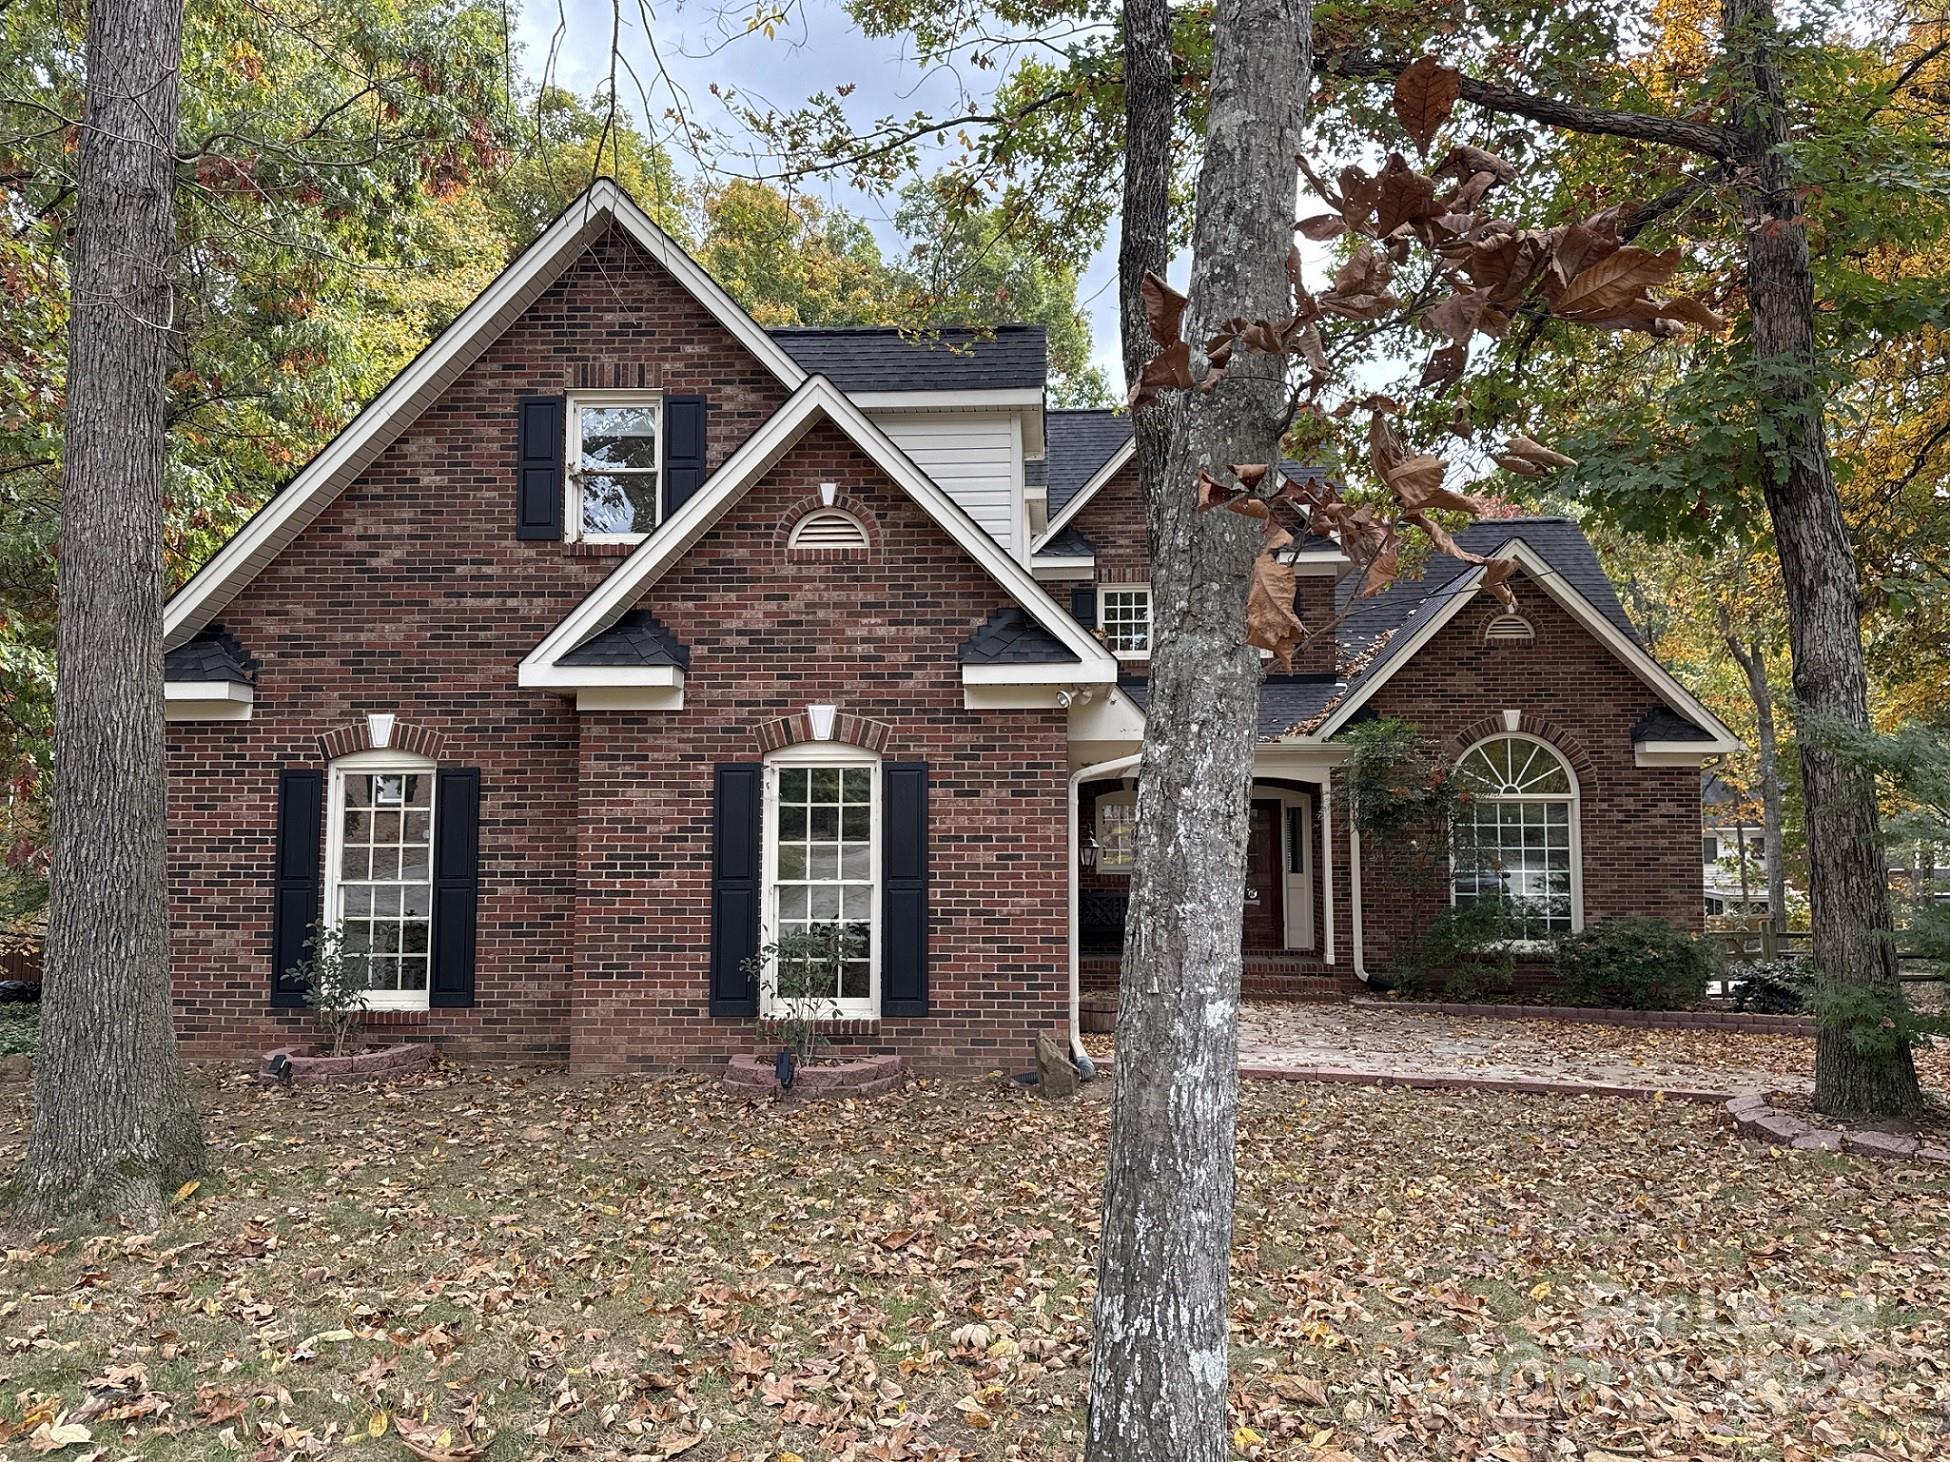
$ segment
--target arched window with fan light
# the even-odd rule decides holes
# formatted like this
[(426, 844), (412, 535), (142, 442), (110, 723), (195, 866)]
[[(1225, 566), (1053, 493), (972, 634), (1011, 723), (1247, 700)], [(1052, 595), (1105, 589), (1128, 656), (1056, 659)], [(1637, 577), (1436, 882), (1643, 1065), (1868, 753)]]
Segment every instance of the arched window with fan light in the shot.
[(1456, 778), (1461, 797), (1455, 821), (1452, 854), (1452, 902), (1459, 905), (1493, 898), (1505, 904), (1520, 941), (1539, 942), (1582, 928), (1579, 790), (1575, 772), (1555, 748), (1533, 736), (1513, 732), (1488, 738), (1471, 746), (1458, 763)]

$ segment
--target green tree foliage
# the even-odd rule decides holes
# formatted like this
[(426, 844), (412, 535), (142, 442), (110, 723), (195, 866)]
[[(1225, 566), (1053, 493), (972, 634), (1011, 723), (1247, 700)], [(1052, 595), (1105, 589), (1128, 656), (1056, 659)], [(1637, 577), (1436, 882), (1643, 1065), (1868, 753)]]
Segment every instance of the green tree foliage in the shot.
[(762, 183), (737, 180), (701, 192), (698, 260), (760, 323), (768, 326), (889, 324), (898, 313), (892, 274), (869, 228), (851, 214), (808, 197), (790, 197)]
[(1015, 320), (1044, 324), (1048, 332), (1053, 404), (1064, 406), (1109, 405), (1112, 391), (1101, 370), (1091, 365), (1092, 339), (1090, 324), (1077, 302), (1078, 270), (1041, 236), (1041, 220), (1016, 197), (987, 207), (952, 176), (914, 180), (904, 191), (895, 222), (910, 243), (899, 275), (905, 291), (928, 324)]

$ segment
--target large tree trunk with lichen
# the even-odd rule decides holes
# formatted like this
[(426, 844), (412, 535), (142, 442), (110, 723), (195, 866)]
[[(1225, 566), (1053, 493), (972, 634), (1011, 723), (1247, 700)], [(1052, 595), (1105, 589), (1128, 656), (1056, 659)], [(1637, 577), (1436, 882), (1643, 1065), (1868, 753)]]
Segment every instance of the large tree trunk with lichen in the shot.
[[(1231, 1239), (1242, 901), (1260, 660), (1245, 638), (1245, 590), (1260, 540), (1255, 522), (1235, 513), (1198, 514), (1194, 484), (1200, 467), (1225, 478), (1227, 464), (1276, 462), (1288, 408), (1279, 359), (1241, 354), (1216, 391), (1178, 394), (1137, 412), (1136, 435), (1152, 554), (1154, 640), (1118, 1025), (1112, 1134), (1104, 1202), (1086, 1455), (1090, 1462), (1217, 1462), (1227, 1455), (1227, 1279)], [(1193, 270), (1183, 335), (1196, 344), (1231, 316), (1278, 318), (1292, 310), (1286, 273), (1309, 41), (1307, 0), (1221, 0), (1215, 19), (1208, 125), (1197, 195)], [(1174, 80), (1164, 0), (1135, 0), (1125, 8), (1127, 119), (1124, 237), (1120, 260), (1126, 369), (1132, 380), (1153, 351), (1138, 290), (1146, 270), (1164, 274)]]
[(175, 134), (182, 12), (180, 0), (92, 0), (88, 10), (86, 115), (80, 133), (60, 531), (53, 854), (35, 1114), (26, 1159), (15, 1185), (16, 1218), (26, 1226), (119, 1218), (146, 1226), (159, 1221), (169, 1188), (203, 1167), (202, 1129), (185, 1091), (171, 1022), (166, 909), (161, 619), (162, 502), (165, 442), (164, 370), (170, 318)]
[[(1883, 1006), (1902, 1000), (1872, 775), (1836, 754), (1820, 731), (1823, 719), (1867, 727), (1867, 677), (1861, 637), (1861, 603), (1856, 565), (1831, 467), (1824, 427), (1825, 400), (1814, 343), (1814, 292), (1807, 236), (1786, 151), (1787, 113), (1772, 0), (1722, 0), (1725, 43), (1735, 88), (1734, 123), (1743, 144), (1741, 194), (1747, 227), (1747, 270), (1757, 397), (1766, 426), (1761, 457), (1762, 487), (1773, 524), (1788, 608), (1795, 696), (1804, 713), (1800, 736), (1815, 963), (1821, 976), (1855, 1000)], [(1903, 1046), (1858, 1047), (1845, 1026), (1825, 1020), (1817, 1040), (1815, 1105), (1836, 1117), (1900, 1114), (1919, 1110), (1921, 1098), (1910, 1052)]]

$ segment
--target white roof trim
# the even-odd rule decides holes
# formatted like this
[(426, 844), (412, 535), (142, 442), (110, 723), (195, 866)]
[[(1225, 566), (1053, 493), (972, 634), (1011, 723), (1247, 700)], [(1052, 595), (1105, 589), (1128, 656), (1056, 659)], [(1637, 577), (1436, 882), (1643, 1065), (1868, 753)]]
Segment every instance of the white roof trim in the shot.
[(278, 555), (367, 466), (559, 277), (590, 240), (612, 225), (623, 229), (789, 388), (799, 387), (806, 374), (783, 349), (611, 179), (603, 178), (573, 203), (275, 496), (246, 523), (165, 606), (164, 647), (176, 648), (213, 620), (232, 597)]
[(1133, 458), (1135, 451), (1135, 433), (1124, 441), (1048, 523), (1032, 550), (1051, 540), (1092, 497)]
[(225, 681), (165, 681), (165, 720), (171, 723), (205, 721), (234, 721), (251, 719), (254, 705), (254, 688), (247, 684)]
[(1045, 629), (1076, 654), (1079, 663), (1062, 666), (1069, 683), (1115, 681), (1117, 661), (1055, 602), (1023, 565), (1013, 558), (826, 377), (810, 376), (784, 405), (746, 439), (691, 498), (586, 597), (520, 664), (517, 681), (524, 686), (562, 685), (561, 675), (580, 675), (582, 670), (558, 665), (560, 657), (616, 621), (695, 545), (736, 501), (792, 448), (819, 418), (831, 419), (890, 479), (900, 486)]
[[(1588, 598), (1563, 579), (1522, 537), (1512, 537), (1487, 557), (1514, 559), (1536, 585), (1574, 618), (1664, 700), (1670, 708), (1713, 735), (1714, 741), (1685, 743), (1696, 755), (1707, 756), (1737, 751), (1744, 743), (1647, 653), (1645, 649), (1606, 618)], [(1447, 601), (1412, 632), (1410, 641), (1392, 655), (1379, 674), (1362, 684), (1357, 693), (1343, 702), (1312, 736), (1321, 741), (1334, 734), (1396, 671), (1411, 660), (1477, 593), (1485, 570), (1477, 565), (1440, 590)]]
[(525, 686), (565, 688), (682, 688), (685, 682), (685, 672), (677, 666), (633, 666), (599, 665), (569, 666), (549, 665), (536, 667), (534, 676), (523, 674), (520, 683)]

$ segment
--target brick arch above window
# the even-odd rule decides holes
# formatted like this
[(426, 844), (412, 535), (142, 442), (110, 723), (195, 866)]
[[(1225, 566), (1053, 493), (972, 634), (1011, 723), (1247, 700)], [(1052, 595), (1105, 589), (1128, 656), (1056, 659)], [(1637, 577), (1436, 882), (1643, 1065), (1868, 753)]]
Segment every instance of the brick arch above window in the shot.
[[(861, 500), (840, 491), (829, 504), (820, 494), (811, 494), (793, 503), (780, 518), (775, 529), (774, 548), (793, 561), (821, 561), (870, 558), (878, 551), (882, 535), (876, 517)], [(865, 538), (865, 544), (833, 547), (794, 546), (791, 541), (794, 532), (806, 518), (836, 510), (845, 514), (858, 524)]]
[[(835, 715), (830, 741), (859, 747), (877, 754), (885, 753), (892, 742), (893, 727), (885, 722), (849, 714), (842, 710)], [(754, 737), (761, 752), (768, 753), (790, 746), (815, 741), (809, 713), (802, 711), (760, 724), (754, 729)]]
[(1554, 722), (1525, 712), (1520, 715), (1513, 729), (1501, 713), (1485, 717), (1461, 729), (1452, 739), (1452, 760), (1459, 758), (1478, 743), (1513, 731), (1531, 736), (1546, 743), (1556, 750), (1570, 766), (1582, 789), (1588, 792), (1596, 786), (1596, 769), (1591, 757), (1579, 741)]
[(319, 736), (318, 741), (324, 759), (329, 762), (356, 752), (385, 748), (424, 757), (437, 763), (443, 759), (444, 735), (421, 723), (394, 719), (384, 742), (375, 740), (372, 716), (362, 716)]

